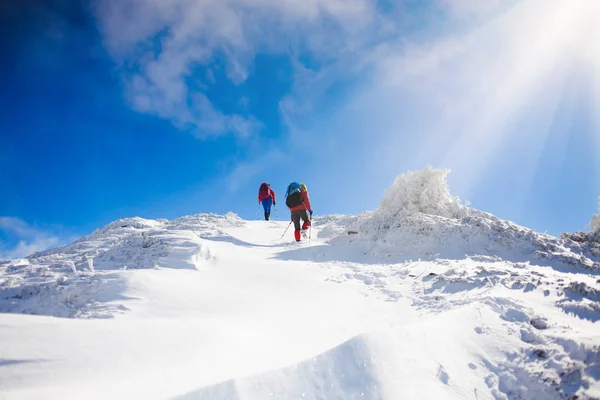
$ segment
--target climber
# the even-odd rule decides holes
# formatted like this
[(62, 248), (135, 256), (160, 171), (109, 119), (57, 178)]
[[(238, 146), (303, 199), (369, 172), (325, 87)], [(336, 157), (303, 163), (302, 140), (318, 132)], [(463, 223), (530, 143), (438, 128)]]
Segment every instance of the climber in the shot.
[(271, 210), (271, 205), (276, 206), (276, 197), (275, 192), (271, 189), (269, 183), (263, 182), (260, 186), (258, 194), (258, 202), (262, 203), (264, 210), (264, 217), (266, 221), (269, 221)]
[[(295, 229), (294, 234), (295, 239), (299, 242), (301, 240), (301, 236), (311, 225), (311, 219), (313, 212), (311, 206), (308, 192), (305, 184), (299, 184), (296, 182), (292, 182), (288, 187), (286, 193), (286, 204), (290, 210), (291, 214), (291, 219), (294, 224)], [(300, 224), (300, 219), (304, 220), (302, 226)]]

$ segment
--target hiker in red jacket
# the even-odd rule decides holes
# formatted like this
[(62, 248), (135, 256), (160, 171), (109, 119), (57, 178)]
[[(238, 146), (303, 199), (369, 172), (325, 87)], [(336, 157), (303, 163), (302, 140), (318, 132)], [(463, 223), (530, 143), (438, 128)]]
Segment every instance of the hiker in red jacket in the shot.
[(276, 197), (275, 192), (271, 189), (269, 183), (263, 182), (259, 189), (258, 198), (258, 202), (263, 204), (264, 212), (264, 216), (266, 221), (268, 221), (270, 217), (271, 210), (271, 206), (276, 204)]
[[(301, 234), (308, 229), (311, 225), (309, 214), (312, 217), (313, 212), (311, 207), (310, 200), (306, 185), (293, 182), (288, 187), (286, 195), (286, 204), (289, 208), (291, 213), (291, 220), (293, 221), (295, 229), (294, 236), (298, 243), (301, 239)], [(304, 220), (302, 226), (300, 224), (300, 219)]]

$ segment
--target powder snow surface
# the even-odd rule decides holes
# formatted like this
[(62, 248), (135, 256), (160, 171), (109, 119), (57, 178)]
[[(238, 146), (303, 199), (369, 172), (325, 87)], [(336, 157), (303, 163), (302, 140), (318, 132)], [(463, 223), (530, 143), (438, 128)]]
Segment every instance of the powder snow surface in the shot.
[(0, 398), (19, 399), (429, 399), (600, 399), (600, 280), (596, 250), (579, 235), (560, 238), (544, 235), (460, 204), (447, 190), (444, 171), (428, 169), (399, 177), (375, 212), (352, 216), (328, 216), (315, 219), (311, 242), (291, 243), (292, 232), (279, 239), (289, 222), (243, 221), (232, 213), (225, 216), (203, 214), (170, 221), (133, 218), (116, 221), (68, 246), (34, 254), (26, 259), (0, 262)]

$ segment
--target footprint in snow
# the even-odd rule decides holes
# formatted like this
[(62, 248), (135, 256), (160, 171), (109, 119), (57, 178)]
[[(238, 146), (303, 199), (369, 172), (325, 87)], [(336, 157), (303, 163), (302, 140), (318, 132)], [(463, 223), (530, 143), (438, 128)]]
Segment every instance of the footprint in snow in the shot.
[(446, 385), (450, 384), (449, 383), (449, 376), (447, 372), (445, 371), (444, 367), (440, 364), (437, 372), (437, 376), (440, 381)]
[(527, 329), (521, 329), (520, 334), (521, 340), (526, 343), (533, 344), (538, 344), (543, 343), (543, 340), (537, 335), (533, 332)]
[(501, 318), (509, 322), (516, 322), (529, 323), (530, 319), (528, 315), (524, 312), (513, 308), (509, 308), (502, 316), (501, 314)]
[(535, 318), (531, 318), (530, 323), (533, 327), (539, 330), (543, 330), (548, 329), (548, 322), (546, 318), (540, 317), (533, 317)]

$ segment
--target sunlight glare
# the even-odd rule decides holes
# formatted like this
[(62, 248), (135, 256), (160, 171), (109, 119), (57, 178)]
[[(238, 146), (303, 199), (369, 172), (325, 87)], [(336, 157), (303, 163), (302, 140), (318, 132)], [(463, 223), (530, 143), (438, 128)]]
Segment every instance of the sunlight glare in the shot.
[[(508, 140), (526, 140), (531, 150), (519, 184), (529, 186), (538, 168), (538, 161), (547, 138), (548, 131), (554, 120), (557, 106), (562, 98), (563, 84), (576, 69), (574, 61), (582, 56), (583, 44), (595, 46), (593, 53), (596, 67), (600, 64), (598, 58), (598, 27), (591, 16), (598, 16), (598, 6), (594, 0), (524, 0), (479, 31), (477, 35), (490, 35), (490, 40), (483, 38), (480, 43), (494, 44), (501, 29), (497, 58), (488, 60), (487, 68), (479, 71), (480, 76), (473, 79), (465, 92), (464, 98), (457, 100), (469, 103), (470, 115), (466, 115), (461, 125), (453, 126), (455, 139), (441, 165), (448, 166), (467, 176), (462, 188), (467, 194), (482, 178), (493, 161), (502, 156), (500, 151)], [(537, 121), (535, 125), (537, 132), (507, 130), (512, 119), (519, 117)], [(497, 89), (487, 97), (478, 96), (478, 85), (489, 85), (491, 79)], [(582, 27), (597, 36), (581, 38)], [(500, 68), (492, 63), (502, 63)], [(487, 49), (472, 49), (476, 52)], [(525, 193), (529, 187), (522, 187)], [(461, 62), (469, 64), (469, 59)]]

